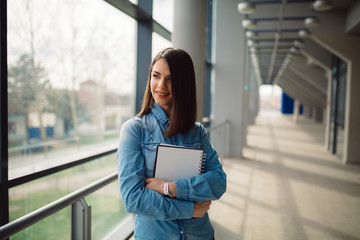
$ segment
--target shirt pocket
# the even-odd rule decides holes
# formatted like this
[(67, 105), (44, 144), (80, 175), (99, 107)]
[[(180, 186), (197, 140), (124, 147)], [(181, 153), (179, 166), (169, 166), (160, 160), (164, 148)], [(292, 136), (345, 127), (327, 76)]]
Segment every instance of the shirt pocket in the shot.
[(146, 175), (147, 178), (150, 178), (154, 176), (154, 168), (155, 164), (156, 152), (157, 146), (161, 143), (143, 143), (142, 146), (142, 151), (145, 159)]

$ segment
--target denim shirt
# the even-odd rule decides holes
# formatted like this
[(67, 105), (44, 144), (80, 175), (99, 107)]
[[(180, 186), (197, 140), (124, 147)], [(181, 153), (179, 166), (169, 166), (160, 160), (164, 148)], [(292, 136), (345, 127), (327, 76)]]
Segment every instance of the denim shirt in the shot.
[[(213, 239), (214, 232), (207, 213), (201, 218), (192, 218), (194, 207), (194, 202), (198, 202), (219, 199), (226, 190), (226, 176), (218, 159), (217, 153), (211, 146), (204, 128), (200, 123), (196, 123), (193, 129), (185, 133), (176, 135), (170, 138), (164, 138), (163, 133), (167, 126), (169, 120), (165, 112), (155, 103), (150, 113), (140, 117), (133, 117), (122, 125), (120, 133), (120, 140), (117, 155), (120, 192), (127, 212), (135, 213), (135, 239), (172, 240), (184, 239), (189, 240), (208, 240)], [(201, 175), (175, 181), (176, 187), (176, 198), (167, 198), (160, 194), (145, 187), (145, 179), (153, 177), (156, 152), (156, 146), (161, 143), (192, 147), (203, 149), (206, 154), (205, 165), (205, 172)]]

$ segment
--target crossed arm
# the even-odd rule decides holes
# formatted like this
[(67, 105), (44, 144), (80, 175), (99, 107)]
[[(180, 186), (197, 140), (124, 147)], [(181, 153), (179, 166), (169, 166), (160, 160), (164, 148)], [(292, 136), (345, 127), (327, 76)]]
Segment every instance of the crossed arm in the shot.
[(212, 149), (207, 139), (203, 140), (202, 144), (207, 155), (206, 164), (206, 173), (187, 179), (177, 180), (170, 183), (170, 193), (177, 198), (170, 199), (162, 196), (163, 192), (164, 180), (155, 178), (146, 178), (146, 169), (144, 156), (141, 147), (141, 128), (135, 121), (123, 125), (120, 136), (120, 142), (117, 156), (120, 187), (122, 198), (127, 211), (157, 219), (171, 220), (176, 219), (187, 219), (193, 217), (202, 217), (209, 208), (212, 200), (219, 199), (226, 190), (226, 176), (218, 160), (216, 152)]
[[(163, 191), (165, 182), (163, 179), (155, 178), (147, 178), (145, 182), (145, 187), (154, 191), (160, 194), (163, 194)], [(200, 203), (194, 202), (194, 209), (192, 217), (198, 218), (203, 217), (205, 213), (209, 210), (211, 203), (211, 201), (205, 201)], [(176, 184), (174, 181), (169, 183), (169, 191), (173, 197), (176, 197)]]

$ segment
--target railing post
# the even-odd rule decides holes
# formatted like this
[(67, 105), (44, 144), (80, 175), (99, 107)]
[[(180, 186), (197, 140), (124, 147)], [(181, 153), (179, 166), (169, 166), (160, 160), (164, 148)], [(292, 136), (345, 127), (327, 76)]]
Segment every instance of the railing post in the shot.
[(72, 204), (72, 219), (71, 228), (72, 240), (91, 240), (91, 206), (88, 206), (84, 198), (83, 198), (78, 201)]

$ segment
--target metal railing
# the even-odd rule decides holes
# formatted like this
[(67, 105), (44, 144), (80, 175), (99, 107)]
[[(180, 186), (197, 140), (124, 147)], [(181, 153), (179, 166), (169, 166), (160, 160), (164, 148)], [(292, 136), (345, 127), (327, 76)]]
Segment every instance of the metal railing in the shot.
[[(117, 180), (117, 172), (115, 172), (94, 182), (57, 200), (36, 210), (17, 219), (1, 227), (0, 228), (0, 239), (5, 239), (36, 223), (45, 218), (71, 205), (72, 207), (71, 222), (71, 231), (72, 239), (91, 239), (91, 208), (87, 204), (84, 197)], [(133, 231), (129, 231), (128, 236), (132, 235)]]
[(213, 126), (210, 125), (206, 130), (209, 136), (211, 144), (212, 144), (213, 148), (217, 151), (220, 162), (221, 160), (229, 155), (229, 146), (230, 126), (230, 122), (229, 120), (225, 120)]

